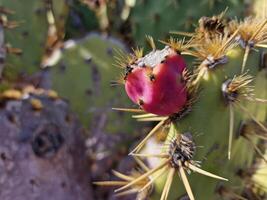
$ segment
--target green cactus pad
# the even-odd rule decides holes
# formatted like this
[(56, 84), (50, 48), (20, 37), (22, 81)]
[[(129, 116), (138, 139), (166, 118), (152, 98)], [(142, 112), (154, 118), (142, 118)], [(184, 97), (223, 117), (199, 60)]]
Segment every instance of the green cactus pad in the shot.
[(21, 72), (34, 73), (39, 67), (40, 61), (44, 50), (48, 27), (46, 15), (46, 9), (44, 1), (40, 0), (33, 0), (35, 1), (27, 0), (23, 1), (13, 0), (1, 0), (0, 5), (14, 11), (14, 14), (8, 15), (8, 20), (12, 21), (16, 21), (19, 25), (18, 27), (11, 29), (6, 29), (5, 31), (6, 43), (11, 45), (12, 47), (22, 49), (22, 54), (20, 55), (8, 54), (7, 58), (6, 63), (5, 75), (12, 78), (18, 73)]
[(215, 3), (210, 4), (211, 1), (195, 1), (194, 2), (186, 0), (177, 1), (169, 0), (160, 0), (156, 1), (152, 0), (146, 1), (137, 1), (137, 5), (132, 9), (130, 17), (132, 25), (133, 31), (133, 38), (137, 45), (144, 46), (146, 42), (144, 35), (150, 35), (155, 38), (159, 39), (163, 39), (169, 36), (169, 31), (179, 30), (180, 31), (191, 31), (197, 23), (199, 18), (203, 16), (207, 16), (224, 11), (227, 7), (231, 7), (226, 14), (228, 16), (242, 16), (244, 9), (243, 5), (240, 0), (212, 1)]
[(91, 34), (78, 41), (67, 41), (68, 44), (73, 43), (73, 46), (66, 49), (62, 52), (62, 57), (58, 64), (51, 69), (52, 77), (52, 87), (62, 96), (66, 98), (70, 101), (72, 107), (80, 117), (85, 126), (93, 127), (94, 120), (103, 120), (104, 131), (111, 133), (126, 132), (131, 134), (132, 121), (128, 115), (111, 109), (113, 107), (126, 107), (130, 105), (124, 103), (128, 101), (126, 96), (122, 91), (121, 86), (111, 87), (110, 84), (111, 80), (119, 76), (119, 69), (112, 65), (114, 62), (115, 49), (125, 49), (121, 43), (112, 38), (108, 38), (95, 34)]

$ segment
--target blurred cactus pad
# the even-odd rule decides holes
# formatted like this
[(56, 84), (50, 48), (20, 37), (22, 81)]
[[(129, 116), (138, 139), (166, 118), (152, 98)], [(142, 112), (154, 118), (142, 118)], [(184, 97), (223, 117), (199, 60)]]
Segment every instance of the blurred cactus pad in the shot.
[(93, 33), (77, 41), (72, 40), (64, 42), (66, 47), (62, 50), (62, 54), (58, 64), (51, 69), (52, 82), (52, 86), (58, 93), (69, 101), (70, 101), (73, 108), (80, 117), (85, 126), (93, 127), (91, 123), (98, 123), (97, 121), (102, 120), (106, 125), (103, 131), (113, 133), (133, 131), (130, 118), (126, 115), (121, 115), (121, 113), (115, 112), (110, 108), (121, 105), (121, 104), (130, 106), (130, 103), (124, 104), (128, 101), (126, 95), (122, 93), (120, 87), (112, 87), (112, 78), (116, 79), (120, 72), (120, 69), (113, 66), (112, 63), (115, 63), (114, 56), (116, 51), (126, 51), (125, 46), (120, 41), (113, 38), (103, 36)]
[(48, 24), (46, 14), (46, 7), (44, 1), (36, 0), (38, 1), (21, 1), (13, 0), (9, 1), (3, 0), (0, 3), (1, 7), (10, 10), (10, 13), (2, 14), (2, 20), (7, 20), (7, 26), (5, 29), (5, 40), (7, 45), (11, 48), (15, 48), (19, 49), (19, 53), (15, 54), (9, 54), (6, 61), (8, 64), (8, 75), (16, 74), (20, 72), (27, 72), (32, 73), (37, 71), (41, 60), (42, 55), (45, 51), (45, 44), (48, 28)]

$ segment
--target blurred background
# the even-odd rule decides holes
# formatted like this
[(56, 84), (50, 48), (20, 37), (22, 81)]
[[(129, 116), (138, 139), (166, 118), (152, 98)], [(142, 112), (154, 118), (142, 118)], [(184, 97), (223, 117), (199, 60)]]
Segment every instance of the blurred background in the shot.
[[(155, 41), (168, 39), (172, 35), (169, 31), (192, 31), (198, 23), (199, 17), (217, 15), (225, 11), (225, 15), (229, 17), (243, 17), (251, 14), (252, 0), (96, 0), (0, 0), (0, 93), (0, 119), (0, 200), (6, 200), (53, 199), (62, 200), (74, 199), (78, 200), (91, 199), (135, 199), (134, 195), (125, 197), (115, 197), (112, 192), (113, 188), (105, 188), (92, 185), (92, 181), (108, 180), (112, 178), (110, 169), (116, 169), (126, 173), (136, 166), (134, 162), (126, 156), (129, 150), (146, 132), (152, 124), (146, 123), (137, 123), (129, 114), (112, 110), (111, 107), (136, 108), (125, 95), (123, 86), (113, 84), (123, 71), (116, 67), (114, 57), (122, 52), (129, 52), (132, 47), (144, 47), (146, 53), (149, 49), (145, 38), (146, 34), (154, 37)], [(161, 134), (157, 135), (156, 141), (161, 139)], [(162, 45), (157, 41), (157, 45), (160, 49)]]

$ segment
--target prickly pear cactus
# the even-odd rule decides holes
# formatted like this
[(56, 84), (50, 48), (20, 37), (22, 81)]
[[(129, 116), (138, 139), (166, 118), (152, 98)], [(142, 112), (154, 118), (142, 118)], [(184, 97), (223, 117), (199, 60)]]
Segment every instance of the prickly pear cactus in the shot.
[[(111, 77), (116, 77), (120, 73), (120, 69), (109, 65), (114, 62), (115, 51), (124, 51), (125, 47), (117, 40), (96, 34), (91, 34), (78, 41), (71, 40), (66, 42), (62, 55), (57, 65), (51, 68), (52, 80), (52, 87), (62, 96), (68, 99), (71, 103), (73, 109), (80, 117), (85, 126), (95, 127), (91, 124), (99, 123), (104, 132), (112, 133), (125, 132), (133, 130), (133, 126), (131, 126), (131, 119), (125, 115), (121, 115), (121, 113), (115, 112), (112, 111), (112, 107), (116, 107), (127, 102), (127, 97), (121, 94), (121, 87), (112, 87)], [(112, 121), (112, 123), (107, 122)]]
[[(251, 199), (248, 194), (259, 199), (264, 199), (267, 184), (265, 175), (259, 175), (260, 171), (259, 165), (267, 161), (263, 151), (267, 147), (261, 144), (267, 140), (266, 114), (267, 110), (267, 79), (266, 54), (265, 50), (267, 39), (267, 18), (263, 15), (248, 17), (242, 20), (232, 19), (225, 19), (222, 15), (201, 18), (198, 26), (193, 33), (187, 33), (188, 38), (181, 40), (171, 38), (163, 43), (167, 46), (162, 49), (157, 49), (153, 39), (148, 38), (153, 50), (144, 56), (139, 48), (128, 56), (119, 60), (119, 65), (125, 69), (125, 76), (117, 82), (125, 85), (126, 92), (131, 100), (138, 105), (135, 109), (122, 108), (118, 110), (137, 113), (133, 117), (140, 121), (150, 121), (158, 123), (137, 146), (130, 152), (132, 156), (148, 160), (148, 166), (143, 165), (144, 173), (135, 177), (115, 173), (123, 181), (112, 181), (95, 183), (99, 185), (106, 185), (121, 186), (114, 191), (120, 195), (134, 193), (141, 194), (154, 186), (153, 198), (162, 200), (169, 199), (197, 199), (201, 200), (218, 199)], [(151, 140), (159, 131), (166, 132), (165, 141), (151, 149)], [(195, 62), (185, 64), (184, 57), (193, 57)], [(151, 162), (151, 158), (157, 159)], [(255, 170), (247, 170), (251, 168)]]
[[(137, 43), (135, 44), (144, 46), (146, 42), (144, 38), (145, 35), (150, 35), (158, 39), (159, 38), (161, 39), (168, 36), (169, 31), (181, 30), (186, 31), (193, 30), (195, 23), (201, 16), (206, 15), (208, 16), (220, 12), (228, 7), (232, 8), (227, 12), (227, 16), (244, 16), (245, 7), (242, 1), (238, 0), (235, 1), (231, 0), (222, 1), (212, 0), (211, 1), (205, 0), (195, 1), (192, 7), (192, 1), (183, 0), (179, 1), (167, 0), (160, 0), (158, 1), (148, 0), (146, 1), (136, 1), (136, 5), (132, 8), (130, 16), (132, 27), (132, 32), (134, 40)], [(173, 19), (175, 19), (175, 24), (173, 20)]]
[(28, 72), (32, 73), (37, 70), (40, 62), (41, 56), (44, 52), (45, 43), (48, 27), (45, 2), (40, 0), (34, 1), (29, 0), (25, 1), (7, 0), (1, 0), (0, 5), (5, 8), (10, 10), (12, 13), (6, 14), (7, 20), (7, 24), (11, 24), (6, 27), (5, 32), (5, 38), (7, 45), (11, 48), (16, 48), (20, 50), (20, 51), (16, 53), (12, 53), (8, 54), (6, 62), (8, 66), (5, 73), (9, 76), (13, 76), (20, 72)]

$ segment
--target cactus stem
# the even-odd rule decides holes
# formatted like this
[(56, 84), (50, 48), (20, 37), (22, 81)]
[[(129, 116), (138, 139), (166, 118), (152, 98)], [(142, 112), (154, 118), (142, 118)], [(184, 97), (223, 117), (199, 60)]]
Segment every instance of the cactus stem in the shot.
[(230, 161), (231, 156), (232, 142), (233, 138), (234, 126), (234, 110), (232, 105), (230, 102), (229, 107), (229, 115), (230, 113), (229, 122), (229, 136), (228, 151), (228, 158)]
[(143, 146), (150, 137), (161, 127), (165, 124), (167, 120), (163, 120), (159, 122), (147, 135), (134, 149), (135, 150), (133, 150), (128, 154), (130, 155), (135, 152), (138, 152)]

